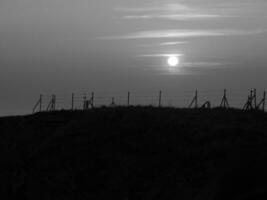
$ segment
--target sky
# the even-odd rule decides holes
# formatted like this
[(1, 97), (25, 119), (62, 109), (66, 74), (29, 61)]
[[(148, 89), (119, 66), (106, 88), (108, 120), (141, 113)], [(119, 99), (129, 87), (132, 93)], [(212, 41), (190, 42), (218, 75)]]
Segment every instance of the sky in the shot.
[[(131, 91), (146, 93), (162, 90), (173, 94), (180, 91), (198, 90), (220, 90), (225, 88), (235, 90), (245, 91), (251, 88), (266, 89), (267, 83), (267, 0), (142, 0), (33, 0), (0, 0), (0, 115), (15, 114), (30, 112), (39, 94), (65, 94), (91, 92), (106, 94), (119, 94)], [(170, 55), (176, 56), (180, 62), (177, 67), (168, 67), (167, 60)]]

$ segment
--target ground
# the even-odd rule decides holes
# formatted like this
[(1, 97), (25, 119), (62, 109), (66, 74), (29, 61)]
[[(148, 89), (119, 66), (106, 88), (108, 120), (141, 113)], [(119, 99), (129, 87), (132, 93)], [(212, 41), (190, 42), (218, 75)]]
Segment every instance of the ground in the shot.
[(262, 112), (244, 112), (239, 110), (209, 109), (186, 109), (139, 107), (122, 107), (108, 108), (104, 107), (86, 111), (60, 111), (48, 113), (38, 113), (30, 116), (0, 118), (0, 154), (1, 158), (0, 189), (2, 196), (8, 199), (119, 199), (125, 200), (138, 199), (196, 199), (200, 200), (213, 199), (266, 199), (267, 159), (267, 114)]

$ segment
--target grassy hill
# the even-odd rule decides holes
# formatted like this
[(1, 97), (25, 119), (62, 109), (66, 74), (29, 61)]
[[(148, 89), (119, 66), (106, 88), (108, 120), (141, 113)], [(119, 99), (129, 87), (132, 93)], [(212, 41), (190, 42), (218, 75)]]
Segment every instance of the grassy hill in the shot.
[(204, 199), (266, 199), (267, 180), (267, 114), (259, 112), (243, 112), (239, 110), (227, 110), (217, 109), (205, 110), (141, 107), (117, 108), (102, 108), (86, 111), (61, 111), (50, 113), (40, 113), (28, 116), (0, 118), (0, 186), (1, 196), (10, 199), (114, 199), (119, 200), (146, 199)]

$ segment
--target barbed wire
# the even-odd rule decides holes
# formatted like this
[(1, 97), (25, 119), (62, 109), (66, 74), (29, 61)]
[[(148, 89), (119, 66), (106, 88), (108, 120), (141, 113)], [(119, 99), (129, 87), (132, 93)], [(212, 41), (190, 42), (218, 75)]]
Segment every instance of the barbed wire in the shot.
[[(154, 92), (129, 92), (110, 94), (97, 93), (91, 92), (63, 94), (52, 95), (48, 94), (41, 94), (39, 101), (39, 111), (42, 110), (48, 109), (54, 95), (55, 99), (55, 109), (84, 109), (85, 101), (93, 101), (91, 106), (97, 107), (114, 105), (121, 106), (139, 105), (144, 106), (148, 105), (157, 106), (160, 104), (160, 106), (183, 107), (188, 107), (190, 103), (194, 97), (196, 91), (192, 90), (181, 90), (183, 91), (171, 92), (166, 92), (162, 91)], [(259, 91), (253, 90), (245, 90), (238, 89), (234, 90), (227, 90), (226, 97), (231, 107), (236, 108), (241, 108), (245, 105), (248, 100), (248, 98), (252, 93), (254, 91), (255, 93), (254, 97), (254, 101), (261, 102), (265, 109), (265, 91)], [(224, 94), (222, 90), (198, 90), (198, 95), (197, 100), (199, 105), (203, 104), (208, 101), (213, 107), (220, 106)], [(33, 112), (38, 108), (37, 104)]]

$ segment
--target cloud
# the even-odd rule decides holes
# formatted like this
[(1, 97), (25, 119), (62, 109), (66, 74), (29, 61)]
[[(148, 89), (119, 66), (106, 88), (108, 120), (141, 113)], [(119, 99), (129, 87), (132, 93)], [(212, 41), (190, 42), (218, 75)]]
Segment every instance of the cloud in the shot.
[(181, 45), (190, 43), (187, 41), (173, 41), (171, 42), (163, 42), (155, 44), (139, 44), (138, 46), (143, 47), (147, 47), (162, 46), (170, 46)]
[(183, 44), (187, 44), (190, 42), (184, 41), (175, 41), (173, 42), (163, 42), (158, 45), (161, 46), (170, 46)]
[(158, 15), (127, 15), (122, 18), (125, 19), (132, 19), (137, 20), (146, 19), (150, 20), (151, 19), (156, 19), (173, 20), (187, 21), (190, 20), (200, 20), (213, 19), (229, 17), (234, 17), (232, 16), (228, 16), (212, 14), (165, 14), (161, 15), (162, 14)]
[(169, 12), (172, 11), (172, 12), (179, 11), (192, 11), (193, 9), (185, 5), (181, 4), (174, 3), (176, 4), (166, 4), (154, 5), (150, 5), (139, 7), (117, 7), (116, 6), (115, 11), (131, 13), (140, 13), (145, 12), (162, 11), (162, 12), (165, 11)]
[(125, 39), (151, 39), (172, 38), (190, 38), (209, 37), (232, 36), (239, 36), (252, 35), (257, 34), (266, 33), (266, 30), (252, 30), (254, 31), (246, 30), (231, 30), (227, 29), (217, 30), (179, 30), (172, 29), (168, 30), (158, 30), (146, 31), (131, 33), (127, 35), (116, 36), (98, 37), (98, 39), (112, 39), (116, 40)]
[(226, 65), (226, 63), (216, 62), (185, 62), (187, 63), (183, 63), (183, 67), (189, 68), (187, 67), (200, 68), (198, 67), (203, 68), (211, 68), (218, 67), (222, 67)]
[(155, 19), (188, 21), (199, 20), (203, 20), (233, 18), (245, 18), (262, 17), (266, 17), (266, 13), (267, 3), (265, 0), (241, 0), (228, 0), (224, 1), (214, 0), (180, 0), (179, 3), (166, 3), (166, 1), (149, 1), (145, 3), (140, 3), (139, 6), (134, 5), (127, 7), (118, 7), (114, 10), (122, 14), (121, 18), (127, 20), (125, 19), (140, 20), (151, 20)]
[(239, 15), (235, 15), (228, 13), (229, 9), (224, 9), (217, 7), (204, 7), (197, 4), (192, 4), (195, 6), (190, 5), (173, 3), (174, 4), (168, 4), (161, 2), (156, 3), (158, 4), (144, 5), (141, 7), (127, 7), (129, 8), (121, 7), (115, 8), (116, 11), (124, 14), (121, 19), (144, 20), (160, 19), (165, 20), (181, 20), (185, 21), (192, 20), (203, 20), (235, 17)]
[(137, 56), (140, 57), (166, 57), (175, 56), (180, 57), (185, 55), (183, 54), (144, 54)]

